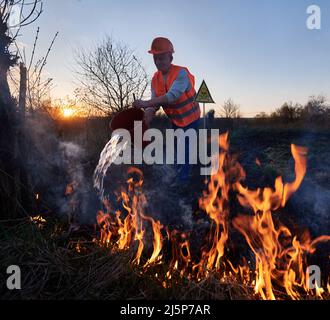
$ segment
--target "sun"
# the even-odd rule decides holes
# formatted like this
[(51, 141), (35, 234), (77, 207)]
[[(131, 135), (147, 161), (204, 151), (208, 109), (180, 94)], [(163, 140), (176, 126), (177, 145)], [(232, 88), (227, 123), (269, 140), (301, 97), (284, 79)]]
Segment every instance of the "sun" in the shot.
[(63, 110), (63, 116), (66, 117), (71, 117), (73, 115), (74, 111), (72, 109), (66, 108)]

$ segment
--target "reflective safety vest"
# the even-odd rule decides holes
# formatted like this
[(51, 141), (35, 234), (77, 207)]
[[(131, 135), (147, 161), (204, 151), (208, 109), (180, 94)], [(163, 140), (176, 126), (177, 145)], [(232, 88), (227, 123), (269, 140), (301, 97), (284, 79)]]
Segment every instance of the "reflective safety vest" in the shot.
[(194, 88), (195, 82), (194, 76), (190, 73), (188, 69), (184, 67), (173, 65), (171, 65), (170, 69), (165, 82), (161, 71), (157, 71), (154, 75), (152, 79), (152, 87), (155, 93), (156, 97), (162, 96), (166, 94), (169, 90), (176, 79), (181, 69), (185, 69), (188, 75), (190, 82), (190, 89), (188, 89), (173, 103), (162, 106), (166, 114), (174, 124), (180, 127), (184, 127), (190, 124), (196, 120), (200, 118), (201, 111), (198, 103), (194, 101), (196, 93)]

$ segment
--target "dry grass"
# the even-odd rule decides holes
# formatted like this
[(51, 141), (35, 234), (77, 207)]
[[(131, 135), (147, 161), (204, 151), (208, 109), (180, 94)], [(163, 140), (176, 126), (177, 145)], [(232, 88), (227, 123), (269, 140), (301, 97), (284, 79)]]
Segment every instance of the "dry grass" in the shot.
[[(67, 234), (67, 226), (60, 225), (58, 221), (49, 222), (41, 229), (27, 219), (13, 221), (0, 222), (0, 262), (4, 269), (0, 276), (1, 289), (0, 293), (1, 299), (131, 299), (253, 299), (251, 288), (244, 287), (235, 281), (231, 283), (221, 283), (214, 274), (198, 283), (175, 274), (166, 290), (162, 285), (162, 281), (154, 277), (155, 272), (152, 268), (142, 274), (138, 268), (132, 268), (129, 262), (132, 257), (133, 252), (113, 252), (108, 248), (102, 248), (92, 241)], [(13, 264), (20, 266), (22, 278), (22, 290), (6, 290), (6, 276), (5, 267)], [(160, 267), (165, 270), (167, 266), (156, 266), (158, 272)], [(76, 250), (78, 241), (80, 249)]]

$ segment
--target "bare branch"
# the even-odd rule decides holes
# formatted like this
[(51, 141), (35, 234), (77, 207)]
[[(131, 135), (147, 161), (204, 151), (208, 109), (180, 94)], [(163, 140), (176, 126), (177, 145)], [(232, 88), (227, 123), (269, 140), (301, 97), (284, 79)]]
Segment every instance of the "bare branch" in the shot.
[(129, 49), (127, 45), (115, 41), (108, 36), (99, 46), (89, 52), (82, 50), (76, 53), (76, 58), (79, 68), (76, 72), (80, 83), (80, 89), (77, 91), (83, 101), (96, 109), (109, 114), (120, 111), (128, 107), (133, 102), (132, 94), (135, 93), (139, 96), (143, 95), (149, 83), (147, 74), (138, 59), (134, 56), (133, 51)]
[(233, 99), (228, 99), (228, 100), (224, 102), (224, 103), (221, 107), (221, 115), (226, 118), (240, 118), (240, 113), (239, 109), (240, 109), (239, 105), (235, 104), (232, 100)]
[(35, 39), (33, 46), (33, 48), (30, 60), (28, 67), (28, 72), (30, 71), (31, 67), (34, 57), (36, 46), (38, 39), (39, 32), (40, 28), (38, 26)]

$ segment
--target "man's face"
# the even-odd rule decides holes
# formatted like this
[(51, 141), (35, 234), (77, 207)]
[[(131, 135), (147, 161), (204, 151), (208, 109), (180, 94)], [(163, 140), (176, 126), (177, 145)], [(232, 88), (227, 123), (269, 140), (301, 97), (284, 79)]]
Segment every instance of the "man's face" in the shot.
[(168, 52), (167, 53), (157, 54), (153, 54), (154, 62), (158, 70), (165, 74), (169, 71), (171, 65), (172, 59), (172, 54)]

